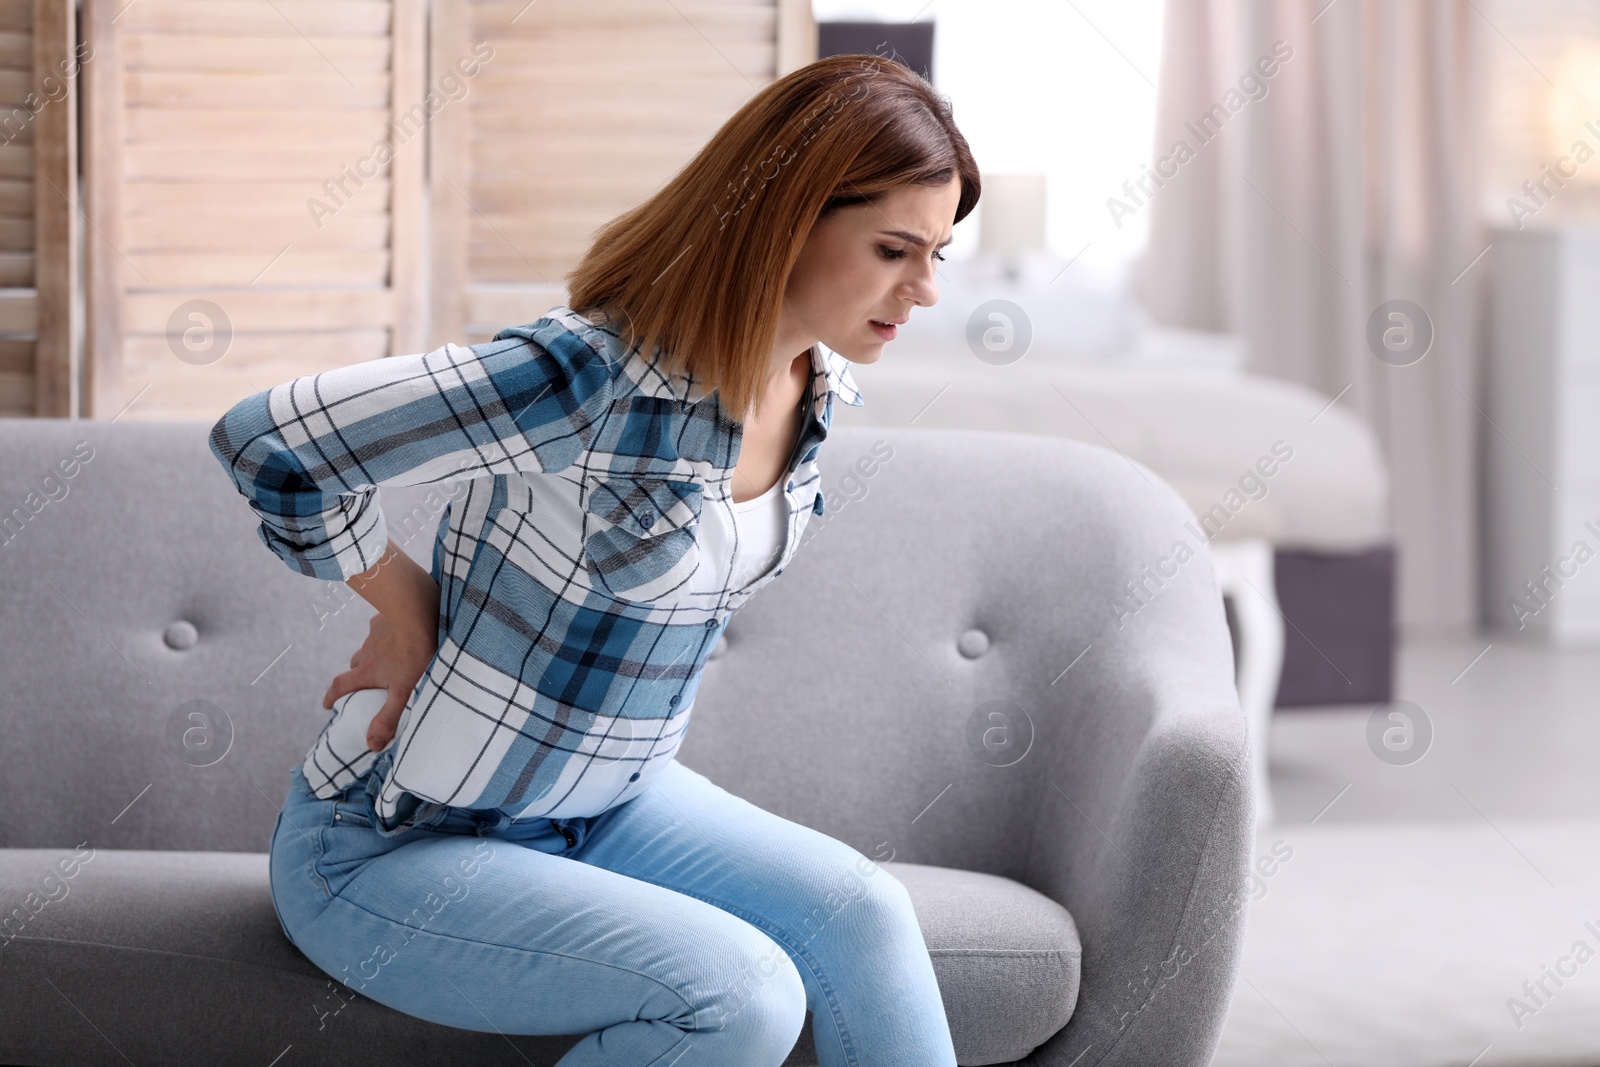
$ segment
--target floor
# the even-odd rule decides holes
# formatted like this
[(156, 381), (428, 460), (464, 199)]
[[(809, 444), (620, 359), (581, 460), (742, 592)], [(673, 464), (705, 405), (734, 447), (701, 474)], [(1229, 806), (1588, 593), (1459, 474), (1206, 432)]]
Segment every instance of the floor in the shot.
[(1600, 651), (1559, 651), (1495, 634), (1455, 640), (1402, 640), (1398, 658), (1395, 697), (1416, 703), (1432, 722), (1433, 740), (1427, 753), (1410, 765), (1392, 765), (1375, 758), (1364, 733), (1373, 706), (1279, 710), (1274, 719), (1271, 758), (1273, 793), (1281, 824), (1414, 819), (1476, 821), (1501, 818), (1600, 818)]
[(1600, 905), (1600, 650), (1561, 651), (1491, 633), (1469, 638), (1402, 640), (1395, 697), (1414, 703), (1431, 728), (1431, 741), (1391, 751), (1381, 741), (1387, 718), (1369, 731), (1374, 706), (1279, 710), (1274, 720), (1270, 766), (1277, 820), (1257, 834), (1257, 857), (1275, 857), (1255, 883), (1241, 971), (1215, 1067), (1286, 1067), (1297, 1064), (1487, 1067), (1600, 1066), (1600, 960)]

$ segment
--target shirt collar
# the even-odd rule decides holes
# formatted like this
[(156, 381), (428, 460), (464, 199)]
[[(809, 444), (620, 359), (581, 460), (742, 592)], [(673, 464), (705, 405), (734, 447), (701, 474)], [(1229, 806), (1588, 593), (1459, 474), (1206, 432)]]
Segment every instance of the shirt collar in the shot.
[[(709, 394), (701, 380), (693, 375), (668, 375), (651, 361), (644, 358), (637, 348), (629, 349), (610, 325), (592, 322), (564, 304), (550, 309), (545, 317), (582, 336), (591, 347), (604, 347), (615, 361), (627, 364), (627, 370), (640, 392), (692, 405), (705, 399)], [(818, 342), (810, 350), (813, 386), (819, 374), (825, 383), (825, 390), (813, 398), (812, 410), (817, 419), (825, 424), (829, 423), (832, 398), (836, 396), (850, 406), (861, 406), (865, 401), (850, 372), (850, 361)]]

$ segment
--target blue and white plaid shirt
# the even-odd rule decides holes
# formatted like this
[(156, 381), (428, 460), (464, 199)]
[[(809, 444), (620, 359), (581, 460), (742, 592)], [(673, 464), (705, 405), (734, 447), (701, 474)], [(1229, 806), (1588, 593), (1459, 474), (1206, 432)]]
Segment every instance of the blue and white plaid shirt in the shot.
[[(414, 689), (389, 747), (393, 759), (374, 803), (381, 833), (398, 833), (446, 805), (554, 818), (597, 814), (638, 794), (680, 745), (701, 671), (729, 618), (791, 559), (810, 516), (824, 511), (816, 457), (833, 418), (833, 399), (862, 404), (844, 357), (814, 345), (805, 423), (783, 478), (790, 519), (782, 552), (771, 569), (742, 588), (730, 584), (731, 559), (701, 559), (705, 523), (716, 522), (733, 544), (732, 477), (743, 432), (693, 375), (672, 376), (610, 329), (559, 305), (538, 321), (503, 329), (489, 343), (373, 360), (298, 378), (241, 400), (211, 428), (210, 447), (261, 519), (258, 534), (266, 546), (300, 573), (341, 582), (374, 566), (389, 540), (375, 487), (454, 482), (434, 547), (432, 574), (442, 590), (438, 651)], [(364, 732), (383, 691), (365, 691), (365, 715), (342, 714), (361, 693), (345, 695), (301, 766), (317, 797), (335, 797), (374, 765)]]

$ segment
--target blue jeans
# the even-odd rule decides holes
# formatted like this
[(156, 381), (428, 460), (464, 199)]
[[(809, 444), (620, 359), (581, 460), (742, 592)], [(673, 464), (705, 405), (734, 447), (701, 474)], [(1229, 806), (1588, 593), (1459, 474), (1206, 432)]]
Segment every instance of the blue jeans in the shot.
[(820, 1067), (954, 1067), (956, 1061), (940, 991), (908, 893), (888, 872), (848, 845), (740, 799), (673, 759), (642, 794), (594, 817), (514, 819), (502, 812), (445, 807), (397, 836), (375, 832), (373, 799), (388, 753), (366, 775), (328, 801), (315, 798), (297, 764), (269, 849), (271, 892), (283, 932), (310, 961), (349, 988), (403, 1013), (471, 1031), (585, 1036), (555, 1067), (778, 1067), (792, 1051), (809, 1008)]

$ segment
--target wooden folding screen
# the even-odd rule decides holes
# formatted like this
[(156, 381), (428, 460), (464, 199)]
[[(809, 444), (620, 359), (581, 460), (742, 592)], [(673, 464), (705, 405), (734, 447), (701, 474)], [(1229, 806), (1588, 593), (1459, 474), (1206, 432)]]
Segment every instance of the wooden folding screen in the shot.
[(210, 418), (247, 393), (305, 373), (421, 348), (424, 311), (422, 228), (426, 130), (411, 110), (424, 95), (424, 0), (83, 0), (85, 36), (96, 52), (85, 87), (86, 282), (88, 301), (85, 414), (99, 418)]
[(603, 0), (83, 0), (84, 36), (95, 57), (84, 73), (85, 416), (213, 419), (240, 397), (296, 376), (368, 359), (485, 339), (504, 326), (530, 320), (564, 297), (562, 282), (600, 223), (638, 202), (685, 161), (753, 91), (816, 54), (808, 0)]
[(86, 53), (77, 46), (73, 0), (0, 0), (0, 415), (66, 417), (75, 411), (72, 300), (76, 243), (76, 92)]
[(816, 57), (816, 33), (808, 0), (536, 0), (432, 0), (431, 69), (446, 72), (484, 40), (494, 49), (460, 102), (442, 110), (433, 121), (429, 175), (432, 315), (427, 343), (478, 343), (506, 325), (528, 322), (565, 298), (563, 276), (577, 264), (595, 228), (646, 198), (695, 153), (730, 114), (761, 86)]

